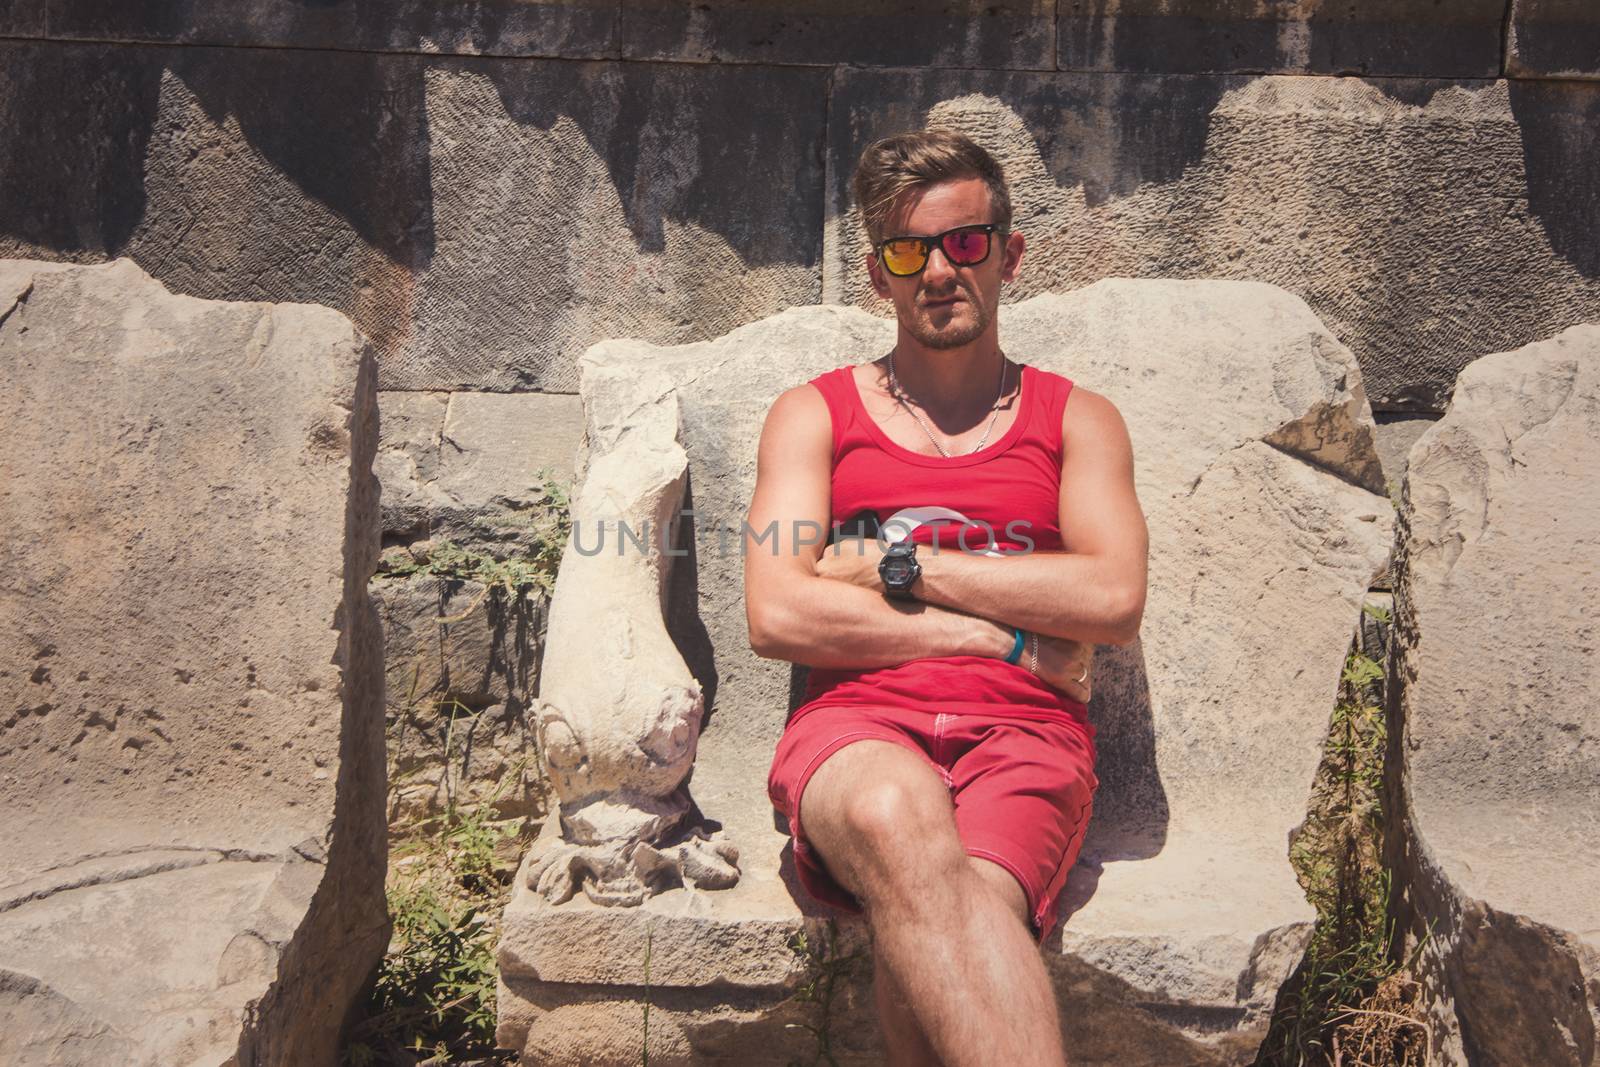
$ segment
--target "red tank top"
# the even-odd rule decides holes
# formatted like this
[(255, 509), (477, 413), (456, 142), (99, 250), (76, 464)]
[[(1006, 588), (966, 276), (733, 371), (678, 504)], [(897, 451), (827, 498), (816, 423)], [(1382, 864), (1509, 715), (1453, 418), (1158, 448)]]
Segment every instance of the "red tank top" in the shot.
[[(1007, 552), (1062, 550), (1058, 512), (1064, 410), (1073, 382), (1063, 376), (1023, 364), (1018, 415), (1004, 435), (975, 454), (946, 457), (919, 454), (896, 443), (870, 418), (848, 365), (811, 379), (826, 400), (832, 421), (832, 521), (841, 525), (866, 508), (876, 512), (889, 540), (908, 535), (921, 546), (938, 545), (940, 551)], [(963, 655), (921, 659), (890, 667), (859, 670), (811, 668), (801, 704), (789, 717), (789, 722), (819, 707), (835, 705), (883, 705), (957, 714), (1002, 714), (1028, 718), (1075, 719), (1093, 739), (1085, 705), (1039, 679), (1023, 663), (1009, 664), (995, 657)], [(925, 557), (931, 548), (918, 547), (918, 557)]]

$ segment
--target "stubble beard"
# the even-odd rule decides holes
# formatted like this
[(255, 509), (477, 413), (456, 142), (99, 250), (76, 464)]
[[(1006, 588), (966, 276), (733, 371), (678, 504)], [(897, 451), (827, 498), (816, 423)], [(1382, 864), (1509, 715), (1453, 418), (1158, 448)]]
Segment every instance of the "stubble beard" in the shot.
[(973, 311), (972, 318), (960, 326), (953, 322), (943, 328), (934, 327), (929, 319), (927, 309), (919, 307), (908, 323), (909, 331), (918, 342), (929, 349), (942, 350), (957, 348), (971, 343), (987, 330), (992, 319), (990, 310), (966, 292), (959, 293)]

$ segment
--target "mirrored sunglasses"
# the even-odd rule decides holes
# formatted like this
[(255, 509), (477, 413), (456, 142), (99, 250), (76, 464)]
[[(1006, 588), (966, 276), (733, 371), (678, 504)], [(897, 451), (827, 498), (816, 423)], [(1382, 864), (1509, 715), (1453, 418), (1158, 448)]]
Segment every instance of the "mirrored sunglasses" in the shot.
[(996, 224), (978, 224), (958, 227), (930, 236), (898, 236), (884, 240), (878, 247), (879, 260), (891, 275), (905, 277), (917, 274), (925, 267), (933, 247), (937, 244), (952, 266), (971, 266), (982, 262), (990, 255), (992, 235), (1001, 228)]

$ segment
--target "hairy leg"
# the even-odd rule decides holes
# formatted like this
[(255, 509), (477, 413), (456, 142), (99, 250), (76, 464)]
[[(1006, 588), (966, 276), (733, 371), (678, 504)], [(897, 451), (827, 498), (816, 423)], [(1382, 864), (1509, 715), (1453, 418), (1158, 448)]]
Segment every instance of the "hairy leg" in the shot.
[(902, 987), (884, 963), (882, 955), (875, 953), (874, 992), (880, 1026), (884, 1038), (887, 1067), (944, 1067), (931, 1045), (921, 1024), (917, 1019)]
[[(802, 832), (837, 880), (862, 900), (872, 927), (878, 965), (890, 974), (893, 984), (881, 990), (879, 1004), (900, 994), (942, 1065), (960, 1067), (1004, 1063), (1009, 1067), (1060, 1067), (1064, 1062), (1055, 1000), (1039, 951), (1022, 917), (1026, 909), (1021, 888), (1002, 867), (968, 856), (957, 833), (949, 791), (937, 773), (916, 754), (892, 742), (868, 739), (841, 747), (815, 771), (801, 799)], [(905, 1030), (902, 1016), (892, 1014), (884, 1029), (889, 1041)], [(907, 1062), (917, 1049), (906, 1049), (890, 1062)]]
[[(874, 974), (874, 989), (880, 1023), (884, 1033), (888, 1067), (944, 1067), (930, 1044), (921, 1024), (916, 1018), (904, 991), (892, 973), (883, 965), (881, 957), (877, 957)], [(976, 871), (991, 883), (991, 887), (1004, 898), (1021, 923), (1028, 922), (1027, 896), (1011, 872), (982, 857), (969, 855), (969, 860)]]

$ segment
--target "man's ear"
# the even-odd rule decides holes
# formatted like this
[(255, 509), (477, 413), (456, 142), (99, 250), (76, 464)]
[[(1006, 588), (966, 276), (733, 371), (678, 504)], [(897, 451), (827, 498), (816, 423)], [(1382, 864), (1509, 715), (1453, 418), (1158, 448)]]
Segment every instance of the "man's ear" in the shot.
[(865, 255), (865, 262), (874, 291), (882, 298), (886, 300), (892, 300), (892, 295), (880, 262), (875, 252), (869, 250)]
[(1019, 270), (1026, 246), (1025, 236), (1020, 232), (1012, 232), (1007, 236), (1002, 263), (1001, 280), (1005, 282), (1009, 282), (1014, 280)]

